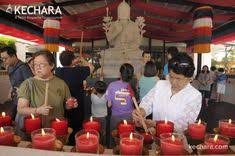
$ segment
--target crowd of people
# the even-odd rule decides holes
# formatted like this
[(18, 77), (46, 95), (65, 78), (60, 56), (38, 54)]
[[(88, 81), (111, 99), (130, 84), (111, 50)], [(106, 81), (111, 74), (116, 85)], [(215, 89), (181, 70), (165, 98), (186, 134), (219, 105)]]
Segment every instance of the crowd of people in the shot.
[[(143, 52), (143, 63), (139, 65), (136, 69), (129, 63), (125, 63), (121, 66), (119, 71), (120, 77), (115, 81), (107, 84), (103, 81), (96, 81), (90, 96), (91, 102), (91, 115), (101, 122), (101, 139), (104, 145), (113, 146), (114, 142), (112, 138), (107, 142), (106, 136), (112, 136), (106, 132), (107, 125), (110, 125), (110, 132), (116, 128), (118, 123), (123, 120), (133, 120), (136, 125), (141, 127), (141, 121), (142, 117), (147, 118), (146, 123), (149, 128), (155, 126), (157, 120), (163, 120), (167, 119), (175, 123), (175, 130), (180, 133), (187, 129), (187, 123), (194, 122), (197, 118), (201, 109), (203, 100), (205, 105), (208, 106), (208, 101), (211, 97), (211, 93), (215, 91), (218, 94), (216, 100), (218, 103), (221, 99), (221, 95), (225, 93), (225, 85), (227, 80), (227, 76), (222, 68), (217, 69), (212, 66), (210, 72), (208, 66), (203, 66), (201, 71), (196, 80), (199, 82), (198, 89), (194, 88), (191, 83), (194, 79), (195, 67), (192, 59), (187, 53), (178, 52), (177, 47), (170, 47), (167, 51), (168, 62), (164, 67), (164, 79), (160, 80), (156, 65), (151, 59), (151, 54), (147, 52)], [(11, 97), (15, 106), (12, 112), (12, 118), (19, 122), (18, 126), (22, 126), (21, 120), (25, 115), (36, 114), (43, 116), (44, 120), (43, 127), (48, 127), (50, 120), (56, 117), (63, 117), (67, 118), (69, 122), (69, 126), (73, 128), (73, 132), (70, 136), (68, 145), (75, 145), (74, 137), (77, 132), (82, 129), (82, 124), (85, 118), (84, 108), (87, 104), (84, 98), (86, 92), (84, 86), (84, 82), (94, 70), (94, 66), (81, 57), (75, 57), (74, 53), (70, 51), (63, 51), (60, 55), (60, 62), (63, 67), (56, 68), (54, 56), (49, 51), (45, 50), (39, 51), (34, 54), (29, 65), (24, 63), (17, 58), (16, 51), (10, 47), (5, 47), (0, 50), (2, 60), (8, 67), (8, 71), (11, 84)], [(75, 98), (76, 104), (72, 107), (68, 107), (65, 102), (71, 97)], [(136, 97), (139, 103), (140, 111), (137, 111), (133, 103), (132, 97)], [(107, 123), (108, 113), (109, 108), (111, 111), (110, 120), (110, 124)], [(48, 98), (46, 101), (45, 94)], [(48, 87), (48, 91), (44, 89)]]

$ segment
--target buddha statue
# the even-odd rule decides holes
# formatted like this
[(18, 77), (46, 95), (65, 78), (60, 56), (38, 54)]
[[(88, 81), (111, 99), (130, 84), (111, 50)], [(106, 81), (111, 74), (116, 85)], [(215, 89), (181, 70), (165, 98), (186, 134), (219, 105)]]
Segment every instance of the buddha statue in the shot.
[(104, 51), (102, 53), (103, 68), (103, 73), (104, 77), (112, 77), (114, 78), (119, 77), (119, 70), (120, 66), (124, 63), (129, 63), (133, 65), (134, 67), (140, 62), (142, 53), (138, 46), (140, 46), (144, 31), (143, 28), (145, 26), (143, 17), (137, 17), (136, 21), (135, 22), (131, 21), (130, 16), (130, 6), (123, 0), (119, 5), (117, 9), (118, 17), (119, 18), (115, 21), (110, 21), (113, 19), (108, 16), (104, 17), (104, 22), (103, 24), (106, 36), (109, 43), (112, 48), (107, 49)]

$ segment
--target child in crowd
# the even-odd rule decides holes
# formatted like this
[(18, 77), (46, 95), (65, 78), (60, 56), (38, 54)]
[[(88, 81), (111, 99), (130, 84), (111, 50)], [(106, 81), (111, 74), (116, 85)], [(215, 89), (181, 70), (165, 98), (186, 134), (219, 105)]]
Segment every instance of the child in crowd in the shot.
[(96, 119), (100, 121), (101, 125), (101, 142), (104, 146), (105, 145), (106, 133), (106, 125), (107, 107), (107, 101), (105, 97), (105, 94), (107, 86), (105, 82), (101, 81), (97, 81), (94, 86), (94, 90), (92, 94), (91, 95), (91, 100), (92, 104), (91, 108), (92, 112), (92, 116), (96, 118)]
[[(131, 114), (134, 108), (133, 105), (132, 98), (133, 94), (133, 90), (131, 88), (129, 83), (130, 81), (133, 77), (134, 73), (134, 69), (132, 65), (127, 63), (124, 63), (120, 68), (120, 80), (115, 81), (109, 84), (109, 85), (106, 92), (106, 97), (108, 101), (108, 107), (111, 107), (112, 115), (111, 114), (110, 125), (110, 132), (112, 133), (113, 130), (116, 129), (119, 122), (125, 120), (131, 120)], [(112, 137), (111, 139), (110, 146), (113, 147), (114, 145), (114, 141)]]
[(221, 100), (221, 96), (225, 94), (226, 84), (228, 78), (226, 74), (227, 73), (225, 73), (223, 68), (219, 68), (218, 70), (217, 81), (217, 97), (216, 102), (220, 102)]

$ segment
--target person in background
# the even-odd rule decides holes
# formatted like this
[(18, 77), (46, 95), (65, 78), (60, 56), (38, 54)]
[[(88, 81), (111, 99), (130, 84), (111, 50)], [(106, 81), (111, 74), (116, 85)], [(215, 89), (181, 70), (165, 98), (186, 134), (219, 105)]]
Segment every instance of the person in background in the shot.
[(26, 60), (26, 61), (30, 68), (32, 73), (34, 74), (32, 75), (35, 75), (33, 67), (33, 57), (28, 57)]
[(0, 49), (1, 57), (1, 58), (3, 62), (7, 68), (8, 73), (11, 85), (11, 88), (9, 92), (9, 100), (12, 100), (13, 106), (11, 110), (11, 116), (14, 121), (17, 111), (17, 91), (21, 83), (28, 78), (33, 76), (29, 66), (25, 63), (18, 59), (17, 55), (16, 54), (16, 50), (12, 47), (7, 46)]
[(176, 56), (169, 60), (168, 66), (169, 70), (169, 80), (159, 80), (155, 86), (147, 94), (142, 100), (139, 106), (140, 108), (140, 112), (135, 109), (132, 114), (133, 119), (138, 127), (140, 126), (141, 116), (145, 117), (152, 113), (154, 114), (152, 120), (147, 120), (148, 127), (156, 127), (156, 120), (165, 120), (166, 118), (174, 123), (175, 130), (179, 133), (183, 133), (187, 128), (189, 123), (195, 122), (199, 114), (201, 107), (202, 98), (201, 93), (190, 84), (193, 79), (194, 70), (195, 70), (193, 59), (185, 53), (178, 53)]
[(224, 71), (224, 68), (220, 68), (218, 69), (217, 82), (217, 95), (216, 102), (221, 102), (221, 98), (223, 94), (224, 96), (226, 88), (226, 83), (228, 79), (228, 77)]
[[(142, 75), (139, 81), (140, 100), (141, 101), (146, 94), (153, 88), (159, 79), (157, 75), (157, 71), (156, 64), (154, 62), (150, 61), (146, 63), (144, 69), (144, 75)], [(145, 118), (149, 119), (152, 119), (152, 114), (150, 114), (150, 115)]]
[(138, 64), (140, 65), (136, 67), (136, 73), (135, 71), (136, 75), (137, 80), (140, 80), (141, 75), (143, 75), (144, 73), (144, 67), (147, 62), (151, 60), (151, 56), (150, 52), (145, 51), (142, 53), (142, 57), (143, 61), (142, 59), (142, 64)]
[[(42, 119), (42, 127), (50, 127), (51, 121), (56, 118), (64, 117), (64, 107), (67, 109), (72, 109), (77, 107), (77, 103), (75, 100), (73, 106), (68, 106), (70, 105), (65, 104), (70, 97), (70, 93), (69, 89), (67, 85), (64, 81), (57, 77), (53, 75), (53, 71), (55, 67), (55, 60), (53, 54), (46, 50), (42, 50), (37, 52), (33, 56), (33, 65), (35, 73), (35, 76), (31, 78), (25, 80), (20, 86), (18, 94), (18, 105), (17, 109), (18, 113), (16, 118), (18, 118), (19, 124), (22, 116), (27, 115), (34, 114), (40, 115)], [(46, 86), (48, 86), (48, 99), (45, 99), (46, 95)]]
[[(178, 51), (177, 47), (169, 47), (167, 50), (166, 56), (167, 54), (167, 59), (169, 60), (178, 54), (179, 51)], [(163, 73), (164, 78), (167, 80), (169, 80), (169, 73), (168, 68), (168, 64), (167, 62), (164, 66)]]
[(102, 145), (105, 145), (106, 143), (106, 125), (107, 107), (107, 100), (105, 96), (105, 94), (107, 86), (105, 82), (101, 81), (97, 81), (94, 86), (94, 90), (92, 94), (91, 95), (91, 101), (92, 103), (91, 108), (92, 116), (96, 118), (101, 124), (101, 141)]
[(203, 98), (205, 101), (205, 106), (208, 107), (208, 103), (210, 96), (211, 85), (213, 82), (212, 78), (211, 77), (209, 69), (207, 65), (204, 65), (202, 68), (202, 70), (198, 77), (199, 84), (198, 88), (199, 86), (199, 90), (202, 94)]
[(77, 108), (76, 109), (66, 110), (64, 115), (68, 118), (70, 127), (73, 128), (73, 131), (69, 138), (69, 145), (75, 145), (75, 140), (74, 135), (75, 137), (76, 132), (82, 129), (82, 125), (84, 118), (85, 114), (84, 113), (85, 109), (84, 96), (85, 92), (83, 86), (83, 82), (92, 72), (94, 68), (93, 65), (84, 60), (82, 57), (76, 58), (74, 54), (74, 52), (68, 51), (63, 51), (60, 55), (59, 59), (63, 67), (58, 67), (55, 71), (56, 76), (60, 78), (65, 81), (69, 88), (72, 97), (76, 98), (79, 104)]
[[(108, 85), (108, 87), (106, 91), (106, 98), (108, 102), (108, 107), (111, 107), (112, 115), (111, 114), (110, 125), (110, 132), (111, 132), (115, 129), (116, 129), (118, 123), (123, 120), (131, 120), (131, 114), (134, 108), (133, 106), (132, 97), (133, 89), (130, 94), (130, 90), (131, 88), (129, 82), (133, 77), (134, 75), (134, 69), (132, 65), (127, 63), (124, 63), (120, 68), (120, 80), (112, 82)], [(111, 139), (110, 146), (113, 147), (114, 145), (114, 141), (112, 137)]]
[(155, 63), (151, 61), (150, 61), (146, 63), (144, 69), (144, 73), (141, 77), (139, 81), (140, 95), (140, 100), (142, 100), (145, 95), (154, 87), (156, 83), (159, 79), (157, 75), (157, 71)]
[(213, 82), (212, 81), (210, 92), (210, 99), (214, 99), (215, 98), (212, 98), (216, 96), (212, 96), (216, 94), (216, 92), (217, 84), (216, 86), (217, 81), (216, 83), (217, 77), (217, 70), (215, 66), (211, 66), (210, 71), (210, 76)]

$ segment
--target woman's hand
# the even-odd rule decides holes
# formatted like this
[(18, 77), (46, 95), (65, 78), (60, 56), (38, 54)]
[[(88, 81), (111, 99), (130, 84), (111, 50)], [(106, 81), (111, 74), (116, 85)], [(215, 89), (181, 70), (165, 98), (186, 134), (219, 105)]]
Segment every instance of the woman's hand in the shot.
[(69, 97), (66, 101), (66, 109), (70, 110), (71, 109), (76, 108), (78, 105), (77, 99), (73, 97)]
[(38, 114), (47, 115), (49, 114), (50, 109), (52, 109), (52, 107), (44, 104), (44, 105), (41, 106), (36, 109), (36, 113)]
[(140, 110), (139, 112), (136, 108), (132, 113), (132, 117), (134, 121), (134, 123), (137, 125), (135, 126), (139, 126), (138, 127), (142, 125), (141, 122), (141, 118), (145, 117), (146, 114), (144, 109), (140, 108)]
[(156, 125), (156, 121), (150, 119), (146, 119), (145, 122), (148, 128), (155, 127)]

